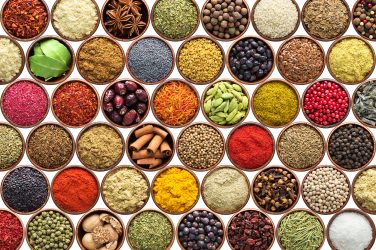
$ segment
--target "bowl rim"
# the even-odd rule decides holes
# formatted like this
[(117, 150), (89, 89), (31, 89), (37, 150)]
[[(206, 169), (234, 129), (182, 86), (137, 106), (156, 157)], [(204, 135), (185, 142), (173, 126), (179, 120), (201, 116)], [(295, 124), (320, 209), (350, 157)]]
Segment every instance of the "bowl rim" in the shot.
[(0, 173), (3, 172), (10, 170), (13, 170), (21, 161), (22, 160), (26, 150), (26, 143), (24, 137), (19, 129), (13, 125), (9, 123), (4, 122), (0, 122), (0, 127), (3, 126), (9, 127), (10, 128), (14, 130), (19, 136), (22, 143), (22, 146), (21, 153), (17, 160), (13, 164), (8, 166), (9, 167), (4, 168), (0, 168)]
[(376, 125), (372, 125), (367, 123), (363, 121), (355, 110), (355, 103), (358, 91), (360, 90), (360, 88), (365, 86), (371, 83), (371, 81), (376, 81), (376, 78), (370, 78), (359, 84), (354, 91), (352, 97), (351, 107), (355, 118), (356, 118), (359, 123), (367, 127), (372, 128), (376, 128)]
[(2, 212), (10, 214), (16, 218), (20, 224), (22, 229), (22, 238), (19, 244), (15, 250), (17, 250), (21, 249), (22, 246), (26, 236), (26, 228), (24, 227), (24, 223), (22, 221), (21, 217), (15, 213), (11, 211), (4, 208), (0, 208), (0, 212)]
[(354, 201), (354, 202), (359, 209), (365, 213), (369, 214), (376, 215), (376, 210), (372, 211), (373, 210), (368, 209), (361, 205), (361, 204), (356, 197), (355, 192), (355, 184), (356, 184), (358, 179), (362, 174), (368, 170), (376, 168), (376, 165), (370, 165), (356, 173), (355, 177), (353, 178), (352, 185), (352, 197)]
[(18, 73), (12, 78), (10, 80), (6, 81), (0, 81), (0, 86), (3, 85), (11, 83), (19, 78), (23, 71), (24, 70), (26, 61), (25, 54), (24, 50), (20, 44), (17, 40), (9, 36), (4, 35), (0, 35), (0, 39), (7, 39), (12, 43), (18, 47), (21, 57), (21, 66)]
[(353, 22), (355, 9), (357, 8), (357, 4), (361, 1), (360, 0), (356, 0), (351, 10), (351, 13), (349, 8), (348, 10), (349, 12), (349, 22), (353, 23), (352, 24), (352, 26), (356, 32), (356, 34), (365, 39), (369, 41), (375, 41), (375, 39), (370, 39), (370, 38), (363, 35), (357, 30)]

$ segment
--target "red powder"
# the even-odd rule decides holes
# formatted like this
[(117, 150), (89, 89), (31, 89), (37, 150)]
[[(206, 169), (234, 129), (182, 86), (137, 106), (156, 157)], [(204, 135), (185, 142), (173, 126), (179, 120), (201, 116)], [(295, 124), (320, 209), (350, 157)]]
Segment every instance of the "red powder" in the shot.
[(238, 128), (233, 132), (229, 138), (228, 145), (228, 153), (230, 158), (234, 163), (236, 165), (242, 168), (249, 169), (253, 169), (261, 167), (269, 161), (273, 154), (274, 149), (273, 146), (273, 139), (269, 133), (264, 128), (254, 125), (245, 125)]
[(8, 88), (5, 93), (2, 102), (4, 114), (9, 120), (19, 126), (32, 126), (36, 124), (42, 120), (45, 116), (48, 111), (48, 97), (43, 88), (34, 83), (30, 81), (19, 81)]
[(17, 249), (22, 242), (23, 234), (23, 228), (21, 223), (17, 217), (11, 213), (3, 210), (1, 210), (0, 213), (0, 250)]

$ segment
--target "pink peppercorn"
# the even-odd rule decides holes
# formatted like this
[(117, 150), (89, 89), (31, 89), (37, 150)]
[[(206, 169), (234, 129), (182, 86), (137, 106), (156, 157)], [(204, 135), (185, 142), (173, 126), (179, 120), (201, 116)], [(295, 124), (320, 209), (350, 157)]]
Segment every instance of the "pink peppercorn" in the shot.
[(30, 127), (35, 125), (42, 121), (46, 115), (48, 111), (48, 95), (42, 87), (35, 83), (30, 81), (24, 80), (15, 83), (9, 86), (3, 96), (2, 105), (4, 116), (11, 122), (18, 126), (26, 127)]
[(306, 114), (311, 121), (319, 125), (327, 126), (342, 122), (344, 120), (349, 109), (349, 98), (348, 94), (345, 90), (340, 84), (330, 81), (323, 81), (315, 83), (308, 88), (304, 96), (303, 107)]

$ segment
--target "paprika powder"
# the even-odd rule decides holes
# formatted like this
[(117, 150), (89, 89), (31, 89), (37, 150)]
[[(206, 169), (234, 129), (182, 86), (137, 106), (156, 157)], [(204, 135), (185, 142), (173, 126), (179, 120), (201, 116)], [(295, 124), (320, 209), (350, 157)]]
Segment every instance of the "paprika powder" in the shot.
[(22, 244), (23, 238), (23, 227), (21, 222), (18, 218), (17, 216), (10, 212), (5, 210), (0, 210), (0, 249), (3, 250), (8, 250), (8, 249), (12, 250), (16, 249)]

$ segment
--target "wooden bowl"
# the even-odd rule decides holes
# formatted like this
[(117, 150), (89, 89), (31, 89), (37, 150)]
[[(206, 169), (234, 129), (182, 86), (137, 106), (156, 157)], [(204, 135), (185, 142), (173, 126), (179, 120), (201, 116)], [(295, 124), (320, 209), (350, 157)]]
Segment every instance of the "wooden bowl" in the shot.
[(25, 141), (23, 136), (20, 130), (16, 127), (12, 125), (5, 122), (0, 122), (0, 127), (2, 126), (6, 126), (13, 129), (13, 130), (17, 132), (19, 136), (22, 143), (22, 148), (21, 153), (17, 161), (15, 162), (11, 165), (6, 168), (0, 168), (0, 172), (5, 171), (11, 170), (18, 165), (21, 161), (24, 155), (25, 151)]
[(356, 197), (355, 192), (355, 185), (357, 181), (357, 180), (365, 171), (376, 168), (376, 166), (374, 165), (370, 166), (369, 166), (363, 169), (357, 173), (356, 174), (352, 182), (352, 197), (354, 201), (354, 202), (360, 210), (361, 210), (365, 213), (369, 214), (376, 215), (376, 210), (372, 210), (368, 209), (361, 205), (361, 204)]
[[(285, 166), (290, 169), (298, 172), (302, 172), (313, 169), (314, 168), (320, 164), (324, 157), (327, 150), (327, 144), (325, 138), (323, 134), (319, 129), (312, 125), (308, 123), (304, 122), (297, 122), (290, 125), (285, 128), (283, 128), (279, 135), (277, 139), (277, 142), (276, 149), (278, 157), (283, 164)], [(321, 138), (323, 145), (323, 149), (322, 154), (319, 160), (314, 164), (313, 165), (306, 168), (297, 168), (288, 164), (286, 161), (284, 161), (280, 153), (279, 146), (282, 137), (284, 133), (285, 132), (290, 128), (294, 127), (295, 126), (299, 126), (302, 125), (308, 126), (316, 131), (317, 133)]]
[[(341, 83), (346, 84), (353, 85), (358, 84), (368, 79), (371, 75), (375, 68), (375, 62), (376, 64), (375, 57), (375, 52), (371, 44), (367, 41), (361, 37), (357, 36), (349, 35), (345, 36), (343, 36), (336, 40), (332, 43), (328, 50), (325, 58), (325, 62), (327, 66), (329, 72), (334, 79)], [(330, 53), (331, 55), (332, 50), (335, 45), (343, 40), (348, 39), (350, 38), (351, 39), (357, 39), (362, 41), (370, 48), (373, 58), (373, 65), (368, 74), (362, 80), (354, 82), (346, 82), (340, 79), (336, 76), (334, 74), (330, 66), (329, 59)]]
[(351, 16), (350, 9), (346, 1), (343, 0), (342, 2), (345, 6), (347, 10), (348, 16), (348, 21), (346, 26), (343, 31), (336, 36), (332, 38), (328, 39), (325, 39), (311, 34), (308, 27), (304, 21), (304, 17), (305, 9), (307, 8), (308, 4), (311, 0), (307, 0), (304, 4), (301, 13), (301, 19), (302, 25), (305, 31), (313, 38), (317, 40), (326, 42), (335, 40), (343, 36), (343, 34), (345, 34), (349, 27), (351, 21)]
[[(300, 9), (298, 3), (294, 0), (290, 0), (295, 6), (298, 13), (298, 18), (294, 28), (290, 33), (282, 37), (278, 38), (272, 38), (265, 35), (259, 30), (256, 24), (254, 16), (256, 7), (260, 2), (262, 0), (257, 0), (253, 6), (251, 13), (251, 18), (252, 24), (257, 34), (261, 37), (267, 40), (274, 41), (282, 41), (287, 39), (291, 37), (297, 30), (300, 24)], [(268, 24), (271, 25), (273, 24)]]
[[(204, 177), (201, 184), (201, 196), (206, 206), (211, 210), (219, 214), (228, 215), (232, 214), (237, 213), (242, 210), (249, 200), (251, 191), (250, 192), (251, 188), (249, 180), (243, 171), (240, 170), (232, 166), (220, 166), (216, 168), (209, 171)], [(213, 174), (215, 172), (219, 170), (226, 169), (226, 168), (229, 169), (237, 171), (240, 174), (245, 178), (247, 185), (248, 194), (247, 197), (242, 206), (237, 209), (233, 211), (224, 213), (219, 211), (213, 207), (211, 207), (207, 201), (205, 194), (204, 196), (205, 188), (205, 184), (207, 180), (207, 178)]]
[(267, 249), (264, 250), (270, 250), (272, 247), (275, 241), (275, 237), (276, 238), (274, 233), (275, 229), (275, 225), (273, 221), (268, 214), (256, 209), (244, 209), (240, 211), (239, 211), (232, 215), (230, 219), (227, 224), (225, 236), (228, 244), (231, 250), (236, 250), (236, 248), (232, 245), (230, 244), (229, 235), (229, 231), (230, 225), (234, 218), (240, 214), (244, 213), (245, 212), (256, 212), (263, 215), (264, 216), (269, 219), (272, 225), (273, 235), (273, 239), (271, 243)]
[[(207, 86), (204, 91), (202, 95), (201, 101), (201, 106), (202, 112), (207, 121), (212, 125), (216, 127), (223, 128), (230, 128), (242, 123), (247, 117), (249, 113), (250, 109), (250, 99), (249, 94), (247, 90), (244, 85), (230, 79), (223, 79), (214, 82), (208, 85)], [(248, 107), (245, 116), (236, 123), (234, 124), (219, 125), (211, 120), (208, 115), (205, 111), (204, 107), (207, 91), (211, 89), (217, 82), (228, 82), (232, 84), (236, 84), (241, 87), (243, 94), (247, 97), (248, 101)]]
[(174, 243), (175, 235), (175, 231), (174, 224), (172, 220), (169, 215), (161, 211), (154, 209), (147, 209), (140, 211), (132, 215), (127, 224), (127, 229), (125, 232), (127, 240), (128, 245), (130, 249), (135, 250), (131, 244), (129, 237), (129, 230), (131, 222), (139, 215), (144, 212), (155, 212), (165, 216), (171, 225), (172, 233), (172, 238), (170, 243), (166, 249), (164, 250), (168, 250), (171, 249)]
[(365, 217), (368, 221), (372, 230), (372, 239), (370, 242), (368, 247), (363, 250), (369, 250), (373, 249), (372, 247), (375, 241), (375, 236), (376, 230), (375, 225), (372, 219), (369, 215), (365, 213), (360, 210), (352, 208), (347, 208), (337, 213), (333, 216), (331, 218), (328, 223), (327, 229), (326, 232), (326, 237), (329, 245), (331, 249), (336, 250), (331, 239), (330, 238), (330, 228), (333, 222), (336, 217), (343, 213), (349, 213), (347, 212), (357, 213)]
[(107, 209), (103, 209), (99, 208), (100, 209), (93, 209), (88, 212), (81, 217), (78, 222), (76, 228), (76, 236), (77, 242), (79, 246), (82, 250), (88, 250), (83, 246), (82, 241), (82, 239), (86, 232), (83, 230), (82, 225), (83, 221), (89, 216), (95, 214), (99, 214), (106, 213), (112, 216), (118, 220), (122, 227), (122, 235), (120, 235), (118, 240), (118, 244), (115, 250), (117, 250), (121, 249), (125, 239), (125, 227), (123, 222), (119, 215), (116, 214)]
[[(325, 68), (325, 51), (320, 43), (308, 36), (302, 36), (298, 35), (290, 38), (287, 40), (283, 41), (279, 48), (277, 52), (276, 59), (275, 58), (277, 68), (282, 77), (288, 82), (293, 84), (302, 85), (309, 84), (315, 82), (322, 74)], [(322, 56), (322, 64), (323, 64), (319, 74), (313, 79), (311, 81), (307, 82), (298, 82), (290, 80), (284, 73), (281, 67), (281, 64), (279, 60), (280, 55), (285, 45), (294, 40), (300, 40), (302, 39), (307, 39), (314, 43), (318, 47), (321, 52)], [(296, 0), (291, 0), (294, 1)]]
[[(146, 122), (148, 123), (139, 124), (128, 133), (128, 135), (126, 143), (126, 151), (128, 158), (133, 166), (135, 166), (137, 169), (149, 172), (157, 171), (163, 168), (168, 165), (171, 161), (174, 155), (175, 149), (175, 141), (173, 135), (170, 130), (165, 127), (164, 126), (157, 123), (151, 122)], [(168, 135), (166, 138), (171, 148), (172, 154), (169, 158), (165, 159), (163, 163), (160, 165), (154, 168), (145, 168), (140, 165), (138, 165), (136, 161), (132, 159), (132, 151), (129, 146), (135, 141), (135, 137), (134, 132), (137, 130), (147, 125), (152, 125), (154, 126), (162, 129), (168, 133)]]
[[(45, 87), (41, 84), (32, 80), (28, 79), (20, 79), (6, 86), (2, 93), (1, 98), (0, 107), (3, 115), (6, 120), (12, 125), (19, 128), (31, 128), (36, 126), (40, 124), (47, 116), (48, 115), (51, 104), (51, 101), (48, 93)], [(30, 125), (27, 126), (19, 125), (12, 121), (6, 114), (4, 109), (3, 102), (5, 95), (5, 94), (9, 88), (10, 88), (16, 84), (24, 81), (28, 81), (26, 82), (32, 83), (36, 85), (41, 88), (44, 92), (47, 100), (47, 109), (45, 114), (43, 118), (38, 121), (37, 123)]]
[[(46, 122), (33, 128), (30, 132), (26, 140), (26, 153), (31, 163), (39, 169), (45, 171), (50, 172), (62, 169), (68, 165), (71, 161), (73, 158), (76, 146), (75, 143), (74, 137), (70, 130), (66, 128), (58, 123), (54, 122)], [(46, 168), (39, 165), (33, 158), (30, 153), (29, 145), (31, 138), (36, 131), (41, 128), (50, 125), (58, 127), (62, 129), (67, 133), (71, 140), (72, 144), (72, 152), (71, 152), (69, 160), (67, 162), (60, 166), (55, 168)]]
[[(147, 177), (144, 173), (133, 166), (127, 165), (123, 166), (119, 166), (106, 173), (106, 174), (102, 180), (102, 182), (100, 186), (102, 199), (106, 206), (114, 213), (118, 214), (127, 215), (136, 213), (142, 209), (147, 203), (149, 199), (150, 195), (150, 183)], [(147, 197), (144, 201), (143, 205), (138, 207), (136, 210), (128, 212), (120, 211), (119, 211), (115, 209), (107, 202), (105, 193), (104, 192), (104, 186), (108, 177), (110, 177), (110, 175), (114, 174), (118, 171), (125, 169), (131, 169), (137, 171), (143, 178), (146, 182), (148, 187), (147, 193)], [(129, 181), (124, 179), (123, 181), (127, 182)], [(119, 192), (118, 195), (120, 195)]]
[[(192, 36), (197, 30), (199, 26), (200, 22), (200, 10), (195, 0), (190, 0), (194, 6), (197, 12), (197, 23), (195, 27), (190, 33), (183, 37), (179, 38), (170, 38), (162, 33), (163, 32), (159, 31), (155, 24), (154, 18), (154, 14), (156, 6), (160, 1), (161, 0), (156, 0), (152, 8), (151, 13), (151, 19), (150, 17), (151, 23), (156, 33), (161, 37), (167, 40), (176, 42), (179, 41), (183, 41)], [(172, 5), (172, 11), (174, 7)]]
[[(350, 198), (352, 191), (351, 192), (352, 188), (350, 182), (346, 174), (341, 170), (334, 166), (326, 165), (321, 165), (312, 169), (305, 175), (303, 180), (301, 184), (301, 190), (303, 200), (307, 207), (314, 212), (318, 214), (327, 215), (334, 214), (342, 210), (347, 204)], [(346, 200), (341, 207), (340, 207), (332, 212), (324, 212), (314, 210), (307, 200), (307, 198), (304, 194), (304, 185), (308, 177), (309, 176), (313, 173), (312, 172), (320, 168), (331, 168), (338, 171), (341, 175), (345, 177), (346, 182), (348, 186), (348, 194)]]
[[(328, 228), (326, 231), (325, 226), (325, 225), (323, 221), (320, 216), (313, 212), (307, 209), (301, 208), (299, 209), (295, 209), (287, 213), (283, 214), (278, 223), (276, 229), (275, 236), (277, 239), (278, 244), (281, 249), (284, 250), (288, 250), (283, 247), (282, 243), (278, 234), (278, 229), (280, 228), (282, 220), (284, 219), (289, 215), (296, 212), (305, 212), (317, 218), (317, 219), (320, 223), (323, 229), (323, 240), (320, 246), (317, 250), (321, 249), (323, 247), (325, 240), (326, 233), (328, 233)], [(329, 226), (328, 227), (329, 229)]]
[(20, 76), (23, 71), (25, 64), (25, 56), (24, 51), (21, 45), (14, 39), (10, 37), (4, 35), (0, 35), (0, 39), (7, 39), (12, 42), (12, 43), (18, 47), (21, 57), (21, 66), (18, 73), (10, 80), (8, 81), (1, 81), (0, 79), (0, 85), (6, 84), (10, 83), (14, 81)]
[(47, 29), (49, 25), (51, 16), (50, 13), (49, 8), (47, 4), (44, 0), (39, 0), (40, 3), (44, 5), (47, 15), (47, 21), (45, 27), (39, 33), (39, 34), (33, 37), (29, 38), (21, 38), (17, 37), (14, 35), (5, 27), (3, 17), (4, 19), (4, 15), (3, 14), (7, 5), (10, 0), (6, 0), (2, 7), (1, 12), (1, 23), (3, 28), (7, 35), (16, 40), (23, 42), (29, 42), (34, 40), (41, 36)]
[[(256, 171), (262, 169), (270, 163), (274, 156), (276, 147), (275, 145), (275, 141), (273, 135), (269, 129), (265, 126), (261, 124), (254, 122), (244, 122), (242, 123), (241, 123), (231, 130), (226, 140), (226, 151), (228, 158), (230, 161), (235, 167), (244, 171)], [(267, 132), (271, 138), (272, 139), (273, 147), (273, 152), (271, 156), (267, 162), (261, 166), (257, 168), (245, 168), (235, 163), (235, 162), (231, 157), (230, 153), (229, 152), (229, 142), (231, 137), (236, 130), (242, 127), (243, 126), (257, 126), (261, 128)]]
[[(169, 214), (174, 215), (179, 215), (187, 212), (194, 208), (198, 201), (200, 197), (200, 184), (199, 180), (194, 172), (187, 168), (182, 166), (176, 165), (172, 165), (174, 166), (169, 166), (159, 171), (154, 177), (151, 184), (151, 194), (153, 201), (158, 208), (162, 211)], [(155, 198), (156, 192), (155, 194), (154, 188), (156, 180), (157, 180), (162, 173), (171, 168), (177, 168), (181, 170), (185, 170), (187, 171), (195, 178), (198, 190), (197, 196), (195, 201), (189, 208), (184, 211), (180, 212), (175, 212), (169, 211), (161, 207), (160, 204), (158, 204)]]
[[(99, 189), (100, 191), (100, 184), (98, 179), (94, 172), (88, 169), (81, 166), (77, 166), (73, 165), (60, 170), (57, 174), (53, 177), (51, 185), (51, 196), (54, 203), (58, 208), (59, 209), (64, 212), (69, 214), (76, 215), (82, 214), (87, 212), (93, 209), (97, 203), (100, 195)], [(96, 181), (97, 186), (98, 188), (98, 192), (96, 200), (92, 205), (92, 206), (85, 210), (84, 211), (76, 212), (69, 211), (61, 207), (56, 201), (54, 197), (54, 194), (53, 189), (55, 181), (57, 177), (58, 176), (66, 170), (70, 170), (68, 169), (81, 169), (86, 171), (91, 174)]]
[[(51, 189), (49, 181), (47, 177), (44, 173), (33, 166), (18, 166), (18, 167), (6, 173), (1, 183), (1, 196), (5, 205), (9, 208), (8, 209), (15, 213), (23, 215), (29, 215), (38, 213), (39, 211), (43, 209), (43, 208), (47, 203), (49, 199), (50, 195), (50, 189)], [(15, 170), (19, 168), (28, 168), (33, 169), (39, 172), (44, 178), (46, 182), (47, 188), (47, 195), (43, 204), (37, 209), (33, 211), (27, 212), (23, 212), (15, 210), (15, 209), (8, 204), (4, 196), (4, 187), (5, 181), (10, 174)]]
[[(313, 82), (307, 86), (303, 93), (300, 103), (303, 114), (308, 121), (313, 125), (317, 127), (324, 128), (331, 128), (337, 126), (346, 120), (350, 112), (352, 104), (351, 97), (346, 87), (340, 83), (334, 80), (327, 78), (322, 78), (324, 79), (320, 79), (317, 81)], [(346, 92), (348, 99), (348, 108), (346, 113), (344, 117), (339, 121), (333, 124), (325, 125), (319, 124), (315, 122), (310, 118), (309, 117), (304, 107), (304, 102), (307, 92), (314, 84), (318, 82), (321, 83), (325, 81), (328, 81), (337, 84), (340, 88)]]
[[(72, 128), (81, 128), (95, 120), (99, 112), (100, 106), (100, 98), (98, 93), (95, 87), (91, 84), (85, 81), (86, 80), (78, 79), (74, 78), (60, 84), (55, 88), (52, 94), (51, 103), (51, 108), (53, 115), (57, 121), (67, 127)], [(97, 106), (97, 110), (95, 115), (91, 120), (89, 123), (83, 124), (79, 126), (75, 126), (73, 125), (67, 124), (60, 119), (56, 112), (54, 107), (53, 102), (55, 98), (56, 93), (60, 87), (61, 88), (66, 84), (74, 83), (72, 82), (78, 82), (86, 85), (93, 91), (96, 96), (98, 104)], [(69, 107), (66, 108), (69, 109)]]
[[(187, 168), (194, 171), (203, 172), (210, 170), (216, 167), (222, 160), (225, 154), (225, 139), (222, 133), (218, 128), (214, 126), (209, 123), (201, 122), (193, 122), (192, 124), (182, 129), (179, 134), (176, 143), (176, 150), (179, 161)], [(186, 130), (191, 127), (195, 126), (198, 125), (205, 125), (213, 129), (218, 133), (221, 138), (223, 145), (223, 149), (222, 153), (218, 158), (217, 162), (212, 166), (208, 166), (210, 167), (199, 169), (201, 168), (196, 168), (188, 166), (186, 162), (183, 160), (179, 151), (179, 145), (181, 137)]]
[(106, 36), (98, 35), (94, 35), (96, 36), (92, 36), (86, 40), (82, 42), (77, 51), (76, 58), (76, 66), (79, 73), (85, 80), (93, 84), (104, 85), (109, 83), (115, 80), (121, 75), (123, 70), (120, 71), (113, 79), (109, 79), (106, 81), (102, 82), (98, 82), (92, 81), (89, 79), (88, 79), (87, 75), (83, 74), (81, 69), (79, 60), (80, 56), (80, 53), (84, 45), (90, 41), (91, 41), (98, 38), (105, 39), (112, 42), (119, 48), (121, 52), (122, 62), (122, 67), (124, 70), (125, 62), (125, 55), (122, 47), (119, 42), (118, 42), (114, 39), (110, 37)]
[(376, 125), (372, 125), (367, 123), (362, 120), (355, 110), (355, 105), (357, 94), (361, 87), (368, 85), (371, 81), (376, 81), (376, 79), (374, 78), (370, 79), (369, 79), (363, 82), (359, 85), (358, 85), (353, 93), (352, 98), (352, 104), (351, 106), (354, 116), (358, 121), (360, 123), (364, 126), (371, 128), (376, 128)]
[[(265, 81), (256, 87), (252, 96), (251, 102), (251, 106), (253, 114), (254, 114), (257, 121), (266, 126), (272, 128), (280, 128), (288, 126), (292, 123), (294, 122), (294, 121), (297, 117), (300, 111), (300, 98), (299, 93), (295, 87), (291, 84), (283, 80), (279, 79), (270, 79), (266, 81)], [(283, 83), (287, 85), (294, 91), (298, 102), (297, 111), (293, 119), (287, 123), (282, 125), (277, 126), (273, 125), (269, 125), (265, 123), (258, 117), (256, 111), (255, 113), (254, 102), (255, 96), (258, 90), (265, 85), (272, 82), (279, 82)]]
[[(17, 250), (21, 249), (22, 246), (25, 238), (26, 236), (25, 229), (21, 218), (16, 214), (12, 212), (5, 209), (0, 209), (0, 212), (4, 212), (10, 214), (16, 218), (17, 218), (17, 219), (20, 224), (22, 228), (22, 238), (18, 246), (13, 250)], [(12, 227), (15, 225), (11, 225)]]
[[(353, 22), (355, 10), (357, 8), (357, 4), (361, 2), (360, 0), (356, 0), (351, 11), (351, 15), (349, 12), (349, 19), (350, 21), (348, 22), (351, 22), (354, 29), (356, 31), (359, 36), (369, 41), (375, 41), (375, 39), (370, 39), (370, 38), (365, 36), (361, 34), (362, 33), (358, 31)], [(348, 11), (350, 11), (349, 9)]]
[(54, 13), (57, 7), (57, 6), (61, 1), (62, 0), (57, 0), (53, 5), (52, 9), (51, 10), (51, 23), (54, 30), (59, 36), (67, 40), (75, 42), (81, 41), (85, 40), (93, 35), (96, 31), (99, 25), (100, 21), (100, 10), (95, 0), (91, 0), (94, 5), (96, 9), (97, 20), (96, 25), (95, 25), (93, 30), (88, 34), (80, 38), (71, 38), (66, 36), (62, 34), (56, 26), (54, 20)]
[[(356, 123), (352, 122), (346, 122), (334, 128), (330, 133), (327, 140), (327, 145), (328, 147), (327, 154), (330, 160), (333, 164), (335, 166), (339, 169), (344, 171), (353, 172), (358, 171), (363, 169), (370, 164), (375, 154), (375, 139), (372, 132), (368, 128)], [(361, 166), (357, 168), (345, 168), (336, 163), (332, 157), (331, 156), (329, 152), (330, 144), (329, 146), (330, 140), (334, 132), (339, 128), (346, 125), (354, 125), (359, 126), (363, 128), (368, 132), (372, 139), (373, 144), (373, 152), (368, 162), (362, 166)]]
[[(295, 207), (299, 200), (300, 193), (301, 193), (299, 180), (295, 173), (292, 171), (284, 167), (280, 166), (269, 166), (259, 171), (254, 177), (251, 186), (251, 190), (252, 198), (257, 207), (262, 211), (269, 214), (273, 215), (277, 215), (286, 214)], [(257, 200), (255, 196), (254, 189), (256, 179), (261, 173), (266, 171), (270, 169), (277, 169), (275, 168), (280, 168), (288, 172), (293, 176), (296, 181), (296, 185), (297, 189), (296, 198), (290, 206), (290, 207), (282, 211), (276, 212), (270, 211), (262, 207)]]
[[(197, 35), (189, 38), (184, 41), (180, 46), (177, 52), (176, 57), (176, 63), (179, 74), (187, 81), (193, 84), (203, 85), (214, 82), (223, 72), (225, 67), (225, 53), (222, 46), (221, 45), (218, 41), (208, 36), (201, 35)], [(190, 79), (186, 76), (185, 76), (180, 68), (180, 55), (181, 51), (185, 46), (187, 43), (197, 39), (205, 39), (209, 40), (215, 44), (221, 52), (222, 54), (222, 66), (221, 68), (213, 79), (201, 82), (196, 82)]]
[[(125, 147), (125, 142), (122, 134), (119, 129), (107, 123), (103, 122), (95, 122), (87, 125), (80, 131), (77, 137), (76, 142), (76, 150), (77, 156), (80, 162), (86, 167), (94, 171), (99, 171), (101, 172), (110, 170), (119, 164), (122, 159), (124, 155)], [(105, 126), (111, 128), (118, 134), (120, 139), (121, 139), (122, 145), (122, 153), (118, 160), (111, 165), (110, 167), (99, 169), (96, 168), (83, 161), (80, 155), (79, 150), (79, 141), (82, 135), (91, 128), (97, 126)]]

